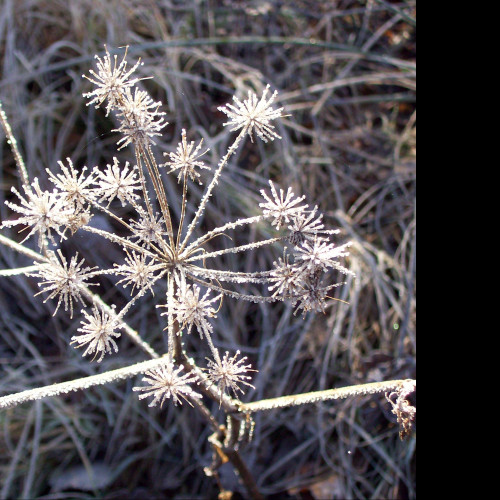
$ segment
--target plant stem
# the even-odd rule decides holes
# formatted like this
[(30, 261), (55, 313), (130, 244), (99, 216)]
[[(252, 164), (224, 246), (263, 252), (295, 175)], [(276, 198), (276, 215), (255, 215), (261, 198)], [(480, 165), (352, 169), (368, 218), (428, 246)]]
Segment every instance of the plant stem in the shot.
[(237, 450), (224, 448), (223, 450), (237, 471), (247, 491), (252, 499), (257, 500), (264, 500), (264, 498), (259, 491), (258, 487), (254, 478)]
[(134, 376), (156, 368), (165, 363), (165, 358), (159, 358), (139, 363), (134, 365), (92, 376), (82, 378), (71, 381), (29, 390), (18, 393), (0, 397), (0, 409), (16, 406), (25, 402), (66, 394), (70, 392), (87, 389), (96, 386), (103, 385), (130, 378)]
[(222, 171), (229, 161), (230, 157), (235, 153), (246, 134), (246, 130), (243, 129), (232, 144), (224, 158), (220, 162), (211, 182), (204, 194), (193, 219), (187, 230), (187, 232), (179, 252), (180, 253), (185, 249), (189, 242), (189, 239), (203, 213), (215, 187), (216, 186), (221, 175)]
[(30, 267), (26, 267), (13, 269), (0, 270), (0, 277), (6, 277), (19, 275), (23, 274), (24, 275), (35, 272), (39, 269), (38, 268), (37, 266), (28, 266)]
[(25, 187), (29, 187), (29, 178), (27, 170), (23, 159), (18, 149), (16, 140), (13, 134), (9, 123), (6, 115), (3, 109), (1, 99), (0, 102), (0, 123), (5, 133), (7, 138), (7, 142), (10, 147), (12, 152), (21, 177), (22, 183)]
[(47, 258), (32, 250), (4, 236), (0, 234), (0, 243), (9, 248), (21, 254), (23, 254), (37, 262), (48, 262)]
[(399, 388), (404, 384), (408, 382), (407, 380), (396, 380), (390, 381), (364, 384), (329, 390), (288, 396), (239, 405), (239, 411), (251, 413), (307, 404), (311, 404), (331, 400), (346, 399), (351, 397), (381, 393), (391, 392)]

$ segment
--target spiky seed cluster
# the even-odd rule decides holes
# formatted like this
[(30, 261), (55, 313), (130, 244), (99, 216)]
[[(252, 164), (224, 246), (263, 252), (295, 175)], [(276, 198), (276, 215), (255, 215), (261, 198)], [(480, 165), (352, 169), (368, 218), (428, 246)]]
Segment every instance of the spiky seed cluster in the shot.
[[(201, 289), (196, 285), (190, 286), (183, 283), (178, 287), (177, 300), (174, 301), (173, 310), (177, 320), (182, 328), (187, 328), (187, 333), (190, 334), (192, 329), (195, 325), (202, 339), (205, 334), (205, 337), (209, 338), (213, 332), (213, 328), (209, 321), (209, 318), (215, 318), (217, 313), (212, 304), (221, 301), (222, 294), (210, 299), (211, 291), (209, 290), (200, 298)], [(166, 312), (161, 315), (166, 315)]]
[(93, 202), (96, 196), (95, 186), (96, 176), (95, 171), (87, 173), (87, 167), (84, 167), (79, 173), (75, 168), (70, 158), (67, 158), (68, 167), (62, 161), (58, 162), (61, 172), (57, 174), (46, 168), (49, 180), (53, 183), (68, 206), (72, 208), (73, 213), (67, 217), (66, 225), (73, 235), (80, 228), (89, 223), (91, 216), (90, 206)]
[(77, 348), (87, 346), (82, 356), (84, 357), (88, 355), (94, 354), (93, 361), (98, 357), (97, 362), (101, 363), (105, 355), (114, 352), (118, 352), (118, 345), (114, 339), (120, 337), (121, 333), (116, 330), (123, 328), (116, 320), (104, 311), (99, 311), (94, 305), (92, 315), (88, 314), (84, 309), (82, 312), (85, 317), (85, 321), (82, 321), (82, 327), (77, 330), (82, 334), (74, 337), (73, 335), (71, 344), (77, 344)]
[(201, 186), (200, 174), (196, 169), (202, 169), (210, 170), (210, 167), (206, 166), (203, 161), (198, 160), (210, 150), (208, 149), (200, 153), (202, 148), (203, 140), (194, 148), (195, 142), (187, 143), (187, 134), (185, 128), (182, 131), (182, 142), (178, 144), (177, 151), (172, 153), (164, 153), (164, 156), (169, 156), (171, 161), (159, 166), (171, 167), (168, 174), (179, 171), (178, 178), (178, 182), (182, 182), (180, 181), (188, 176), (193, 181), (197, 181)]
[(137, 213), (138, 211), (139, 218), (137, 221), (133, 220), (129, 222), (132, 229), (133, 235), (130, 237), (131, 241), (137, 240), (137, 243), (149, 250), (151, 245), (160, 243), (160, 242), (167, 233), (164, 228), (165, 222), (160, 214), (150, 214), (138, 207)]
[(337, 247), (331, 243), (318, 238), (316, 238), (312, 241), (305, 241), (296, 251), (296, 257), (300, 264), (300, 269), (313, 276), (319, 272), (324, 272), (331, 268), (336, 268), (338, 264), (338, 258), (347, 256), (349, 254), (346, 251), (347, 245)]
[(163, 266), (155, 265), (153, 259), (145, 254), (138, 254), (134, 251), (128, 252), (125, 260), (125, 264), (120, 266), (116, 266), (116, 274), (125, 277), (116, 284), (123, 284), (124, 288), (127, 288), (127, 286), (132, 285), (131, 292), (132, 294), (136, 289), (150, 288), (156, 271), (161, 270)]
[(273, 109), (272, 106), (278, 94), (276, 90), (270, 98), (266, 98), (271, 86), (267, 85), (260, 100), (254, 92), (248, 91), (248, 98), (242, 102), (234, 95), (233, 100), (236, 105), (228, 104), (224, 107), (217, 108), (231, 119), (223, 125), (231, 127), (230, 131), (237, 131), (241, 130), (246, 134), (248, 134), (253, 142), (253, 135), (254, 131), (264, 142), (272, 141), (281, 138), (275, 131), (271, 121), (282, 117), (283, 108)]
[(134, 94), (132, 94), (128, 87), (123, 95), (123, 99), (118, 108), (118, 117), (121, 122), (120, 127), (113, 130), (122, 134), (123, 138), (118, 141), (119, 149), (123, 149), (131, 143), (146, 150), (150, 144), (156, 144), (153, 139), (154, 137), (161, 136), (160, 131), (169, 123), (164, 119), (165, 113), (158, 111), (162, 104), (161, 102), (154, 102), (147, 93), (136, 88)]
[(86, 286), (90, 285), (86, 281), (92, 277), (96, 268), (84, 267), (85, 260), (78, 261), (78, 255), (73, 256), (69, 262), (59, 249), (57, 252), (58, 258), (54, 252), (50, 252), (50, 262), (44, 263), (35, 263), (38, 273), (31, 275), (43, 279), (39, 284), (41, 290), (37, 295), (46, 293), (50, 293), (44, 302), (50, 299), (58, 298), (57, 308), (55, 309), (54, 316), (58, 311), (62, 302), (66, 311), (70, 310), (71, 319), (73, 316), (73, 302), (76, 300), (84, 305), (82, 294)]
[(291, 300), (293, 305), (297, 306), (296, 311), (309, 312), (324, 312), (328, 295), (328, 291), (341, 284), (330, 285), (323, 283), (328, 271), (335, 270), (343, 274), (354, 274), (340, 264), (339, 259), (347, 257), (349, 244), (335, 246), (329, 239), (329, 235), (336, 235), (340, 231), (325, 230), (322, 221), (323, 215), (318, 213), (318, 206), (310, 210), (308, 205), (302, 203), (305, 197), (296, 197), (290, 187), (286, 193), (283, 189), (277, 190), (273, 182), (269, 181), (271, 189), (271, 196), (264, 189), (260, 192), (266, 202), (260, 204), (264, 217), (271, 219), (271, 223), (278, 231), (288, 224), (288, 232), (287, 241), (293, 245), (292, 255), (287, 254), (285, 249), (284, 257), (275, 262), (269, 278), (269, 290), (274, 298), (278, 300)]
[[(24, 188), (24, 197), (14, 190), (21, 203), (6, 202), (8, 206), (21, 216), (16, 220), (4, 222), (1, 227), (28, 226), (30, 236), (38, 233), (40, 249), (51, 261), (39, 266), (37, 276), (42, 278), (41, 291), (58, 300), (56, 311), (63, 304), (73, 312), (73, 302), (92, 295), (87, 288), (89, 277), (97, 275), (118, 275), (118, 284), (132, 288), (131, 298), (118, 314), (113, 314), (98, 300), (94, 300), (91, 314), (85, 311), (80, 334), (72, 338), (72, 344), (85, 348), (84, 357), (91, 354), (100, 362), (106, 354), (116, 351), (124, 317), (146, 293), (153, 293), (156, 284), (163, 283), (166, 287), (164, 306), (169, 350), (165, 366), (159, 371), (149, 373), (146, 378), (150, 387), (137, 389), (155, 397), (152, 405), (170, 398), (176, 403), (183, 397), (198, 397), (189, 386), (197, 378), (190, 373), (181, 376), (182, 367), (176, 366), (177, 337), (196, 329), (212, 354), (207, 369), (208, 377), (219, 387), (221, 399), (225, 391), (242, 392), (241, 385), (251, 386), (249, 372), (254, 371), (238, 351), (232, 358), (228, 352), (221, 358), (212, 338), (215, 332), (211, 322), (217, 315), (216, 305), (225, 297), (258, 303), (290, 300), (298, 312), (324, 311), (330, 290), (340, 284), (331, 284), (330, 276), (334, 273), (351, 274), (339, 261), (348, 255), (347, 245), (335, 246), (329, 237), (338, 232), (326, 230), (317, 207), (310, 209), (302, 196), (296, 196), (291, 188), (281, 189), (269, 180), (270, 191), (262, 190), (261, 214), (235, 220), (200, 234), (196, 234), (223, 171), (247, 135), (253, 140), (255, 135), (267, 142), (278, 138), (273, 122), (282, 116), (283, 108), (274, 109), (277, 92), (270, 95), (268, 85), (260, 98), (251, 91), (244, 102), (235, 97), (233, 103), (219, 109), (230, 118), (224, 125), (240, 133), (217, 165), (193, 213), (188, 205), (188, 192), (192, 182), (200, 182), (200, 170), (210, 170), (201, 159), (205, 153), (202, 142), (188, 142), (185, 129), (176, 151), (168, 155), (169, 161), (163, 165), (183, 183), (182, 203), (175, 213), (180, 215), (176, 228), (163, 179), (151, 147), (166, 123), (158, 102), (136, 86), (140, 78), (131, 78), (139, 63), (128, 68), (125, 56), (120, 62), (106, 50), (103, 60), (97, 56), (97, 68), (87, 79), (97, 87), (85, 95), (97, 107), (106, 103), (106, 113), (113, 111), (121, 137), (119, 147), (134, 145), (135, 166), (121, 165), (116, 157), (106, 168), (77, 171), (69, 158), (66, 164), (59, 162), (59, 173), (47, 172), (55, 190), (42, 191), (37, 179)], [(60, 252), (51, 255), (46, 239), (56, 246), (55, 233), (63, 239), (68, 230), (91, 232), (123, 248), (124, 259), (110, 269), (94, 270), (85, 266), (76, 256), (68, 262)], [(271, 269), (254, 272), (233, 271), (214, 264), (236, 254), (273, 247), (279, 243), (291, 245)], [(206, 245), (236, 230), (248, 231), (251, 225), (268, 222), (276, 234), (250, 243), (211, 250)], [(101, 212), (122, 226), (120, 234), (89, 225), (93, 210)], [(116, 200), (136, 215), (128, 223), (113, 211)], [(262, 294), (248, 293), (248, 285), (262, 288)]]
[(51, 170), (46, 169), (50, 181), (52, 182), (69, 204), (73, 204), (75, 211), (84, 210), (88, 203), (88, 201), (93, 199), (95, 195), (95, 190), (93, 186), (95, 179), (95, 174), (86, 175), (87, 167), (83, 168), (80, 173), (75, 169), (70, 158), (67, 158), (68, 168), (62, 161), (58, 161), (62, 173), (54, 174)]
[(271, 223), (278, 230), (287, 222), (289, 232), (287, 239), (293, 246), (292, 255), (287, 254), (285, 249), (284, 257), (276, 262), (270, 276), (269, 290), (275, 299), (290, 300), (297, 307), (295, 312), (324, 312), (328, 295), (328, 291), (341, 284), (328, 285), (324, 283), (325, 276), (331, 269), (347, 275), (354, 275), (351, 271), (341, 265), (339, 260), (349, 255), (348, 250), (349, 244), (338, 246), (329, 241), (328, 236), (338, 234), (338, 231), (325, 230), (322, 221), (322, 214), (317, 215), (317, 207), (310, 211), (308, 205), (301, 204), (303, 197), (296, 198), (290, 188), (286, 195), (282, 189), (279, 194), (270, 180), (272, 199), (265, 191), (261, 192), (266, 202), (259, 205), (263, 208), (264, 216), (272, 219)]
[(270, 188), (271, 186), (272, 199), (264, 190), (260, 190), (262, 195), (266, 201), (265, 203), (260, 203), (260, 207), (263, 208), (263, 212), (266, 217), (272, 217), (272, 226), (276, 226), (276, 229), (279, 230), (284, 222), (289, 223), (292, 217), (295, 218), (300, 215), (302, 215), (307, 208), (307, 206), (299, 204), (305, 199), (305, 196), (299, 197), (295, 197), (291, 187), (289, 188), (286, 194), (282, 188), (280, 191), (279, 196), (273, 182), (269, 180)]
[(25, 241), (34, 234), (38, 232), (38, 244), (41, 249), (44, 245), (44, 238), (48, 237), (51, 242), (55, 245), (55, 240), (53, 236), (53, 232), (57, 233), (64, 240), (65, 227), (74, 213), (74, 210), (60, 194), (57, 190), (51, 192), (47, 191), (42, 191), (37, 177), (30, 186), (23, 186), (25, 193), (25, 198), (13, 187), (12, 192), (20, 199), (20, 206), (8, 201), (4, 202), (10, 209), (22, 215), (22, 217), (12, 221), (4, 221), (1, 227), (11, 227), (17, 225), (22, 225), (27, 226), (32, 229), (23, 241)]
[(141, 80), (146, 78), (130, 78), (132, 74), (142, 63), (137, 62), (131, 69), (127, 69), (126, 52), (121, 62), (117, 65), (117, 56), (115, 55), (113, 64), (109, 53), (106, 47), (106, 53), (103, 59), (96, 55), (98, 72), (90, 70), (91, 77), (83, 76), (97, 87), (94, 91), (84, 94), (84, 97), (91, 99), (88, 104), (96, 104), (96, 108), (103, 104), (107, 99), (106, 116), (114, 109), (120, 122), (119, 128), (112, 130), (123, 134), (122, 138), (118, 141), (119, 149), (123, 149), (130, 144), (134, 144), (138, 148), (147, 149), (151, 144), (155, 144), (153, 138), (161, 135), (160, 131), (169, 123), (164, 119), (165, 113), (158, 111), (162, 104), (161, 102), (156, 102), (144, 91), (134, 86)]
[(118, 65), (117, 59), (117, 55), (114, 55), (112, 63), (111, 55), (105, 46), (105, 56), (101, 59), (97, 54), (95, 57), (97, 61), (97, 67), (98, 71), (90, 70), (91, 77), (84, 75), (83, 76), (97, 87), (91, 92), (82, 95), (90, 99), (87, 105), (95, 104), (96, 109), (107, 100), (106, 115), (107, 117), (111, 110), (118, 106), (122, 100), (126, 89), (132, 87), (142, 79), (139, 78), (129, 79), (132, 74), (142, 64), (139, 60), (132, 68), (127, 70), (127, 63), (126, 59), (127, 53), (127, 49), (121, 61)]
[(222, 359), (218, 356), (214, 360), (208, 359), (208, 370), (209, 378), (218, 386), (221, 396), (230, 389), (237, 398), (239, 393), (244, 394), (244, 390), (239, 385), (245, 385), (254, 389), (256, 388), (247, 381), (252, 379), (247, 374), (253, 371), (250, 364), (246, 365), (247, 357), (238, 358), (241, 354), (239, 349), (232, 358), (227, 351)]
[(117, 158), (113, 158), (113, 165), (108, 164), (105, 171), (97, 171), (98, 178), (97, 182), (98, 186), (96, 193), (100, 198), (99, 202), (108, 201), (108, 206), (116, 197), (120, 200), (123, 206), (134, 201), (139, 197), (135, 192), (141, 189), (140, 182), (138, 178), (136, 167), (130, 169), (128, 161), (122, 169)]
[(291, 300), (292, 304), (297, 306), (296, 312), (301, 311), (305, 314), (311, 311), (324, 313), (329, 291), (344, 283), (329, 284), (325, 283), (325, 278), (330, 270), (335, 270), (343, 274), (354, 275), (351, 271), (339, 264), (339, 259), (349, 255), (347, 251), (349, 244), (338, 246), (316, 235), (313, 241), (306, 240), (302, 244), (295, 247), (291, 256), (285, 252), (285, 257), (274, 263), (274, 269), (271, 274), (269, 290), (273, 292), (273, 296)]
[(273, 297), (287, 299), (294, 298), (301, 286), (301, 277), (294, 265), (290, 263), (289, 255), (286, 254), (287, 248), (284, 249), (284, 257), (274, 263), (275, 268), (271, 273), (269, 288), (269, 291), (273, 292)]
[(319, 236), (323, 236), (339, 234), (340, 230), (325, 230), (322, 221), (323, 215), (321, 214), (317, 215), (318, 207), (316, 206), (313, 210), (295, 214), (291, 223), (288, 227), (290, 234), (288, 238), (289, 242), (296, 247), (307, 241), (312, 241)]
[(201, 395), (195, 392), (190, 385), (198, 381), (198, 377), (190, 373), (180, 375), (184, 370), (184, 366), (175, 367), (173, 362), (167, 361), (164, 366), (157, 369), (146, 372), (142, 381), (148, 384), (146, 387), (134, 387), (133, 391), (141, 391), (145, 393), (139, 395), (139, 399), (143, 399), (149, 397), (154, 397), (148, 406), (152, 407), (159, 404), (162, 408), (164, 403), (167, 399), (172, 399), (175, 405), (182, 404), (182, 398), (192, 406), (190, 399), (200, 399)]

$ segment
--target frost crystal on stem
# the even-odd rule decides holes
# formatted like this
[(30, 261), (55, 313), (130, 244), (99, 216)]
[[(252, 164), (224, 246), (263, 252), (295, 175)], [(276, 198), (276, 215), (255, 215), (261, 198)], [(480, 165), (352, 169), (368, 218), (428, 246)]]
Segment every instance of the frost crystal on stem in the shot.
[(37, 295), (44, 293), (50, 293), (45, 301), (59, 297), (54, 316), (57, 312), (62, 302), (64, 301), (65, 311), (70, 310), (71, 318), (73, 317), (73, 301), (76, 300), (83, 304), (82, 293), (84, 287), (89, 285), (85, 283), (92, 275), (92, 272), (97, 268), (84, 267), (84, 260), (78, 261), (78, 255), (73, 256), (69, 262), (59, 249), (58, 251), (59, 259), (54, 253), (50, 253), (50, 263), (35, 263), (38, 269), (37, 274), (32, 275), (40, 278), (44, 281), (38, 284), (41, 290)]
[(141, 391), (145, 393), (139, 395), (139, 399), (143, 399), (149, 397), (154, 397), (148, 406), (152, 407), (159, 404), (163, 407), (164, 402), (171, 397), (175, 405), (182, 404), (182, 399), (186, 400), (190, 405), (189, 398), (195, 398), (200, 399), (201, 395), (195, 392), (189, 385), (198, 381), (198, 377), (190, 373), (180, 375), (184, 368), (183, 366), (175, 367), (174, 362), (166, 361), (165, 365), (157, 369), (146, 372), (142, 381), (150, 385), (143, 387), (134, 387), (133, 391)]
[(244, 394), (244, 390), (239, 386), (242, 384), (255, 389), (255, 387), (246, 381), (252, 378), (246, 374), (254, 371), (250, 365), (244, 365), (248, 358), (237, 359), (240, 355), (240, 351), (238, 351), (231, 359), (227, 351), (222, 359), (217, 355), (214, 360), (208, 359), (208, 374), (210, 379), (217, 385), (222, 396), (228, 389), (232, 390), (236, 397), (238, 392)]
[(84, 167), (79, 176), (70, 158), (67, 158), (69, 168), (65, 166), (63, 162), (59, 161), (58, 163), (63, 173), (55, 174), (47, 168), (49, 179), (64, 196), (69, 203), (73, 203), (76, 211), (84, 208), (88, 199), (92, 199), (95, 195), (93, 185), (95, 181), (94, 172), (87, 176), (85, 175), (87, 168)]
[(205, 169), (210, 170), (210, 168), (205, 165), (203, 161), (198, 160), (210, 150), (206, 149), (204, 152), (200, 153), (201, 147), (202, 149), (203, 140), (194, 148), (195, 143), (194, 141), (188, 144), (186, 136), (186, 130), (182, 129), (182, 142), (179, 144), (175, 153), (164, 153), (164, 156), (169, 156), (171, 161), (159, 166), (168, 166), (172, 168), (168, 171), (169, 174), (178, 170), (179, 169), (178, 182), (181, 182), (182, 178), (189, 176), (193, 182), (197, 180), (201, 186), (200, 173), (195, 169)]
[(2, 223), (2, 227), (11, 227), (15, 225), (25, 225), (31, 227), (30, 232), (23, 242), (35, 233), (39, 233), (38, 245), (42, 249), (44, 236), (48, 236), (51, 242), (55, 245), (55, 241), (52, 235), (53, 230), (64, 240), (64, 227), (68, 222), (74, 211), (67, 203), (65, 199), (56, 191), (50, 192), (41, 190), (38, 179), (36, 177), (30, 187), (23, 186), (26, 195), (26, 199), (13, 187), (12, 192), (20, 199), (20, 205), (16, 205), (8, 201), (4, 203), (12, 210), (23, 216), (13, 221), (6, 221)]
[(72, 344), (78, 344), (77, 348), (87, 345), (87, 349), (83, 352), (83, 357), (94, 353), (93, 362), (99, 356), (96, 362), (100, 363), (106, 354), (111, 354), (113, 351), (118, 352), (118, 347), (114, 339), (120, 337), (121, 333), (116, 330), (122, 327), (117, 324), (116, 320), (103, 311), (101, 313), (94, 305), (93, 310), (93, 315), (88, 314), (84, 309), (82, 312), (85, 316), (86, 322), (82, 322), (82, 327), (77, 330), (83, 334), (72, 337)]
[(264, 190), (261, 190), (261, 194), (267, 202), (259, 204), (262, 209), (265, 216), (273, 218), (272, 225), (276, 226), (276, 229), (279, 230), (284, 222), (290, 222), (291, 217), (295, 217), (301, 214), (307, 209), (307, 205), (299, 205), (305, 198), (305, 196), (300, 197), (296, 197), (290, 187), (286, 194), (283, 189), (280, 189), (279, 195), (272, 181), (268, 181), (271, 188), (272, 199)]
[(141, 189), (140, 183), (137, 177), (136, 168), (129, 169), (129, 162), (126, 162), (125, 166), (121, 169), (117, 158), (113, 158), (113, 165), (108, 164), (106, 171), (96, 171), (98, 176), (97, 185), (99, 186), (96, 191), (97, 195), (101, 197), (100, 202), (107, 200), (109, 205), (116, 197), (120, 200), (123, 207), (128, 202), (134, 202), (139, 196), (134, 192)]
[(258, 98), (256, 94), (251, 91), (248, 92), (248, 98), (242, 102), (235, 96), (233, 99), (236, 105), (228, 104), (224, 107), (217, 108), (231, 119), (223, 126), (230, 126), (232, 131), (237, 131), (241, 130), (248, 134), (253, 142), (253, 135), (254, 131), (264, 142), (272, 141), (277, 138), (282, 139), (275, 131), (271, 121), (283, 116), (282, 114), (283, 108), (273, 109), (272, 105), (277, 96), (278, 92), (276, 90), (269, 99), (266, 98), (271, 86), (267, 85), (260, 100)]
[(118, 65), (117, 60), (117, 55), (113, 56), (114, 64), (107, 48), (105, 47), (106, 52), (103, 59), (96, 55), (98, 73), (91, 69), (89, 72), (93, 78), (83, 75), (84, 77), (96, 86), (96, 90), (82, 95), (92, 100), (86, 104), (89, 105), (96, 104), (97, 109), (107, 98), (106, 116), (108, 116), (111, 110), (117, 106), (123, 98), (126, 89), (132, 87), (142, 79), (138, 78), (130, 80), (129, 78), (142, 63), (139, 60), (132, 68), (127, 70), (127, 63), (126, 59), (127, 53), (127, 49), (122, 60)]
[(159, 131), (169, 124), (163, 118), (166, 113), (157, 111), (162, 104), (161, 102), (154, 102), (146, 92), (136, 88), (133, 97), (130, 89), (126, 89), (118, 114), (121, 124), (119, 128), (112, 130), (121, 133), (125, 136), (118, 141), (121, 150), (132, 143), (146, 149), (151, 144), (155, 144), (153, 137), (161, 135)]

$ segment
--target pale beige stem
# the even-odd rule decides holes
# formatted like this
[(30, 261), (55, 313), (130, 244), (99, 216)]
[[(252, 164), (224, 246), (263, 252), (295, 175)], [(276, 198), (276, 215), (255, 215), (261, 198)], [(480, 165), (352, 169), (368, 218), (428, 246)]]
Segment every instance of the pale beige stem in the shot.
[(90, 388), (96, 386), (103, 385), (127, 379), (150, 370), (155, 370), (167, 361), (163, 358), (159, 359), (150, 360), (116, 370), (109, 371), (104, 373), (75, 380), (29, 390), (18, 393), (0, 397), (0, 409), (16, 406), (22, 403), (65, 394), (76, 391)]
[(22, 183), (25, 187), (29, 187), (29, 178), (27, 170), (23, 159), (18, 149), (16, 140), (13, 134), (9, 123), (6, 115), (3, 109), (1, 99), (0, 102), (0, 123), (6, 135), (8, 143), (14, 156), (15, 160), (19, 173), (21, 177)]
[(232, 145), (223, 159), (221, 160), (212, 180), (205, 193), (200, 203), (196, 213), (192, 221), (187, 230), (187, 232), (182, 245), (179, 251), (180, 254), (186, 247), (188, 245), (189, 239), (205, 209), (215, 187), (217, 185), (223, 169), (228, 163), (231, 156), (235, 153), (238, 148), (240, 143), (246, 134), (246, 130), (242, 130)]
[(372, 383), (309, 393), (288, 396), (239, 405), (239, 412), (257, 412), (307, 404), (311, 404), (333, 400), (345, 399), (353, 397), (381, 393), (385, 393), (394, 391), (408, 383), (408, 380), (394, 380), (391, 381)]
[(48, 258), (47, 258), (28, 248), (0, 234), (0, 243), (9, 248), (34, 260), (38, 262), (48, 262)]

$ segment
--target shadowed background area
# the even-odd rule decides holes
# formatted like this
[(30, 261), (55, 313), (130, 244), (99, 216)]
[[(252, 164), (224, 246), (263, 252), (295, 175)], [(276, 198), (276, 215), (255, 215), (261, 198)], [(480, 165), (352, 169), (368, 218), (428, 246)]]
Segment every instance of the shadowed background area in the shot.
[[(48, 0), (0, 0), (0, 97), (29, 171), (47, 189), (46, 170), (69, 156), (77, 167), (104, 166), (114, 158), (134, 162), (130, 148), (116, 153), (115, 118), (86, 105), (82, 93), (90, 91), (90, 83), (81, 77), (94, 67), (94, 55), (128, 45), (131, 64), (141, 57), (138, 75), (155, 78), (141, 83), (164, 106), (169, 124), (154, 150), (159, 158), (176, 148), (184, 127), (193, 141), (202, 137), (210, 151), (205, 162), (215, 165), (235, 136), (221, 126), (227, 119), (217, 108), (251, 89), (260, 93), (267, 83), (279, 91), (278, 103), (288, 116), (276, 125), (283, 140), (270, 144), (246, 142), (226, 170), (203, 222), (209, 229), (239, 217), (254, 215), (268, 179), (292, 190), (325, 214), (325, 227), (342, 229), (338, 242), (353, 241), (348, 265), (358, 276), (335, 290), (335, 297), (350, 304), (332, 300), (324, 315), (299, 316), (286, 304), (255, 304), (225, 300), (214, 324), (214, 341), (221, 350), (241, 351), (258, 371), (243, 401), (250, 401), (375, 381), (416, 377), (416, 1), (368, 1)], [(189, 407), (151, 409), (131, 391), (136, 380), (0, 411), (0, 498), (205, 498), (217, 496), (217, 484), (203, 473), (213, 454), (206, 438), (211, 432)], [(242, 453), (267, 498), (416, 498), (416, 436), (400, 442), (397, 425), (385, 398), (377, 396), (257, 414), (254, 440)], [(36, 279), (4, 276), (0, 280), (0, 395), (89, 375), (145, 360), (144, 355), (122, 336), (119, 353), (108, 357), (98, 366), (68, 344), (81, 322), (80, 313), (52, 316), (56, 304), (38, 295)], [(109, 242), (78, 233), (62, 245), (66, 252), (82, 254), (90, 266), (110, 267), (124, 258), (121, 251)], [(154, 298), (142, 300), (127, 319), (160, 352), (167, 350), (159, 312), (153, 307), (166, 299), (157, 293)], [(9, 188), (19, 185), (14, 159), (2, 133), (0, 139), (0, 221), (14, 217), (3, 201), (13, 198)], [(270, 268), (280, 254), (267, 251), (226, 257), (223, 265), (249, 272)], [(123, 306), (129, 293), (103, 277), (99, 291), (108, 302)], [(0, 246), (0, 269), (30, 266), (30, 260)], [(175, 174), (166, 180), (166, 189), (177, 219), (182, 195)], [(195, 357), (203, 360), (209, 352), (195, 334), (186, 340)], [(225, 488), (242, 491), (229, 465), (220, 472)], [(111, 229), (114, 222), (96, 215), (95, 224)], [(93, 470), (95, 485), (89, 487), (88, 470)], [(239, 243), (250, 241), (254, 235), (243, 234)], [(15, 230), (4, 233), (21, 242)]]

